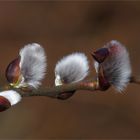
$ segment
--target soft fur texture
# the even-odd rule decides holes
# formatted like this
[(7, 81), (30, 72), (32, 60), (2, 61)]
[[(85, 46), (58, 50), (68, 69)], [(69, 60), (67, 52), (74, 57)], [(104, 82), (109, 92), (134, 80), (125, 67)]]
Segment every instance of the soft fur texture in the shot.
[(13, 90), (8, 90), (6, 91), (0, 92), (0, 96), (4, 97), (10, 102), (11, 106), (17, 104), (19, 101), (20, 103), (21, 98), (22, 98), (20, 94)]
[[(118, 90), (116, 91), (122, 92), (127, 85), (130, 79), (131, 75), (131, 67), (130, 63), (129, 56), (128, 52), (124, 46), (120, 43), (118, 41), (112, 40), (107, 44), (103, 47), (108, 48), (109, 52), (109, 56), (106, 58), (104, 62), (99, 65), (103, 68), (103, 69), (105, 77), (109, 82), (111, 84)], [(96, 70), (98, 66), (98, 65), (95, 63), (96, 64)]]
[(87, 57), (86, 58), (85, 54), (81, 53), (74, 53), (72, 54), (67, 56), (63, 58), (56, 64), (55, 71), (55, 77), (56, 75), (55, 83), (56, 87), (58, 85), (62, 85), (64, 82), (64, 84), (77, 82), (83, 80), (88, 74), (89, 67)]
[(20, 66), (23, 78), (23, 79), (19, 86), (24, 86), (28, 85), (33, 87), (35, 88), (39, 88), (37, 87), (41, 84), (41, 80), (44, 78), (46, 70), (47, 65), (46, 62), (46, 57), (44, 49), (38, 44), (36, 43), (31, 43), (33, 44), (29, 44), (25, 46), (25, 47), (20, 50), (20, 58), (21, 56)]

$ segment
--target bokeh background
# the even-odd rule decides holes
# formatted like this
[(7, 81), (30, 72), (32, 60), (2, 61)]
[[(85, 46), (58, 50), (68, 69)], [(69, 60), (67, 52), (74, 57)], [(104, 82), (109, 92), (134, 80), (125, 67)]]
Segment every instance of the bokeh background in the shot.
[[(29, 43), (36, 42), (44, 46), (47, 54), (48, 62), (48, 68), (46, 77), (43, 82), (43, 86), (54, 86), (54, 68), (57, 61), (63, 56), (76, 51), (85, 52), (90, 61), (91, 71), (89, 77), (90, 78), (96, 73), (92, 65), (93, 61), (90, 55), (92, 51), (103, 46), (104, 44), (113, 39), (118, 40), (126, 45), (130, 53), (131, 61), (133, 69), (133, 74), (137, 76), (140, 75), (140, 5), (140, 1), (134, 1), (70, 1), (21, 1), (0, 1), (0, 79), (0, 85), (4, 85), (7, 83), (5, 77), (5, 71), (7, 64), (17, 56), (20, 48)], [(133, 139), (140, 138), (140, 86), (132, 84), (127, 87), (124, 93), (118, 93), (112, 88), (105, 92), (96, 91), (98, 92), (79, 91), (73, 97), (66, 101), (62, 101), (45, 97), (35, 97), (25, 98), (17, 105), (4, 112), (0, 113), (0, 139), (81, 139)]]

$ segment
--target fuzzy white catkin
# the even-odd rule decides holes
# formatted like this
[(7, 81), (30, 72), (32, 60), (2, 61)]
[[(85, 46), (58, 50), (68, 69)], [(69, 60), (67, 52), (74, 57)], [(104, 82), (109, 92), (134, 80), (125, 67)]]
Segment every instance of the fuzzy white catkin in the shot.
[(56, 65), (55, 70), (55, 77), (56, 75), (55, 83), (56, 87), (58, 85), (62, 85), (63, 83), (65, 84), (77, 82), (83, 80), (88, 74), (89, 69), (88, 60), (84, 53), (74, 53), (72, 54), (71, 54), (62, 58)]
[(13, 90), (9, 90), (1, 92), (0, 91), (0, 96), (1, 96), (5, 98), (10, 102), (11, 106), (17, 104), (19, 101), (20, 103), (20, 101), (22, 98), (20, 94)]
[[(105, 76), (109, 82), (111, 84), (115, 87), (118, 92), (122, 92), (125, 88), (126, 87), (130, 80), (131, 74), (131, 67), (130, 63), (129, 54), (126, 48), (119, 42), (115, 40), (113, 40), (104, 46), (104, 47), (109, 49), (110, 50), (110, 54), (106, 60), (102, 63), (100, 64), (102, 67), (104, 71)], [(112, 51), (112, 47), (116, 47), (115, 50), (116, 51)]]
[(33, 88), (38, 88), (39, 85), (41, 85), (41, 81), (45, 76), (47, 65), (45, 52), (43, 48), (38, 44), (36, 43), (31, 43), (33, 44), (29, 44), (25, 46), (25, 47), (20, 50), (20, 55), (21, 59), (20, 64), (21, 71), (23, 78), (22, 82), (19, 84), (22, 86), (26, 86), (28, 84), (30, 86), (35, 87)]

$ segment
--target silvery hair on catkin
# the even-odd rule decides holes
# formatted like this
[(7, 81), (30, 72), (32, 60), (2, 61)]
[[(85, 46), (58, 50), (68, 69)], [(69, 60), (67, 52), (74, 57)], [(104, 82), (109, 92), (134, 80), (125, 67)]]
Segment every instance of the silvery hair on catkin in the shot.
[(38, 44), (36, 43), (31, 43), (33, 44), (29, 44), (25, 46), (25, 47), (20, 50), (20, 55), (21, 59), (20, 64), (21, 71), (24, 79), (22, 84), (24, 85), (25, 83), (35, 88), (36, 88), (41, 84), (41, 80), (44, 78), (46, 71), (47, 64), (46, 63), (46, 57), (44, 49)]
[(84, 53), (75, 53), (71, 54), (62, 58), (56, 65), (55, 70), (55, 77), (56, 75), (55, 83), (56, 85), (60, 85), (64, 83), (65, 84), (77, 82), (83, 80), (88, 74), (89, 69), (88, 60)]
[(105, 75), (105, 76), (108, 80), (117, 90), (117, 91), (122, 92), (127, 85), (130, 80), (131, 74), (131, 67), (130, 63), (129, 54), (126, 48), (119, 42), (115, 40), (113, 40), (104, 46), (104, 47), (109, 49), (109, 53), (110, 52), (108, 57), (101, 65), (103, 68)]

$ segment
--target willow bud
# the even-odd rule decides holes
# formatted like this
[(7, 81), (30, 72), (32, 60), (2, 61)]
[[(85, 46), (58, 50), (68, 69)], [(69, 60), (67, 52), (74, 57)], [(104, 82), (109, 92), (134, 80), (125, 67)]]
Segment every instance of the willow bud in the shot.
[(129, 82), (130, 81), (131, 73), (131, 68), (128, 51), (126, 49), (120, 42), (113, 40), (112, 40), (103, 47), (104, 48), (99, 49), (92, 54), (94, 55), (92, 55), (95, 60), (95, 61), (94, 65), (97, 72), (99, 83), (101, 89), (105, 90), (109, 88), (110, 86), (108, 85), (113, 85), (116, 89), (117, 91), (122, 92), (125, 88)]
[[(58, 62), (56, 65), (55, 70), (55, 84), (56, 86), (60, 86), (66, 84), (74, 83), (78, 82), (82, 80), (88, 75), (89, 67), (87, 57), (86, 58), (85, 54), (81, 53), (75, 53), (71, 54), (63, 58), (59, 61)], [(69, 92), (60, 94), (59, 99), (66, 99), (70, 97), (74, 94), (75, 91), (73, 91)]]
[(0, 112), (7, 110), (7, 109), (16, 104), (19, 102), (20, 102), (21, 98), (20, 94), (15, 91), (11, 90), (6, 91), (0, 92)]
[(41, 84), (41, 80), (44, 78), (46, 70), (47, 65), (46, 62), (46, 56), (44, 50), (40, 45), (36, 43), (32, 43), (27, 45), (23, 48), (20, 50), (19, 57), (11, 62), (8, 66), (6, 70), (6, 77), (11, 86), (16, 87), (14, 88), (26, 87), (30, 87), (39, 88), (37, 87)]

